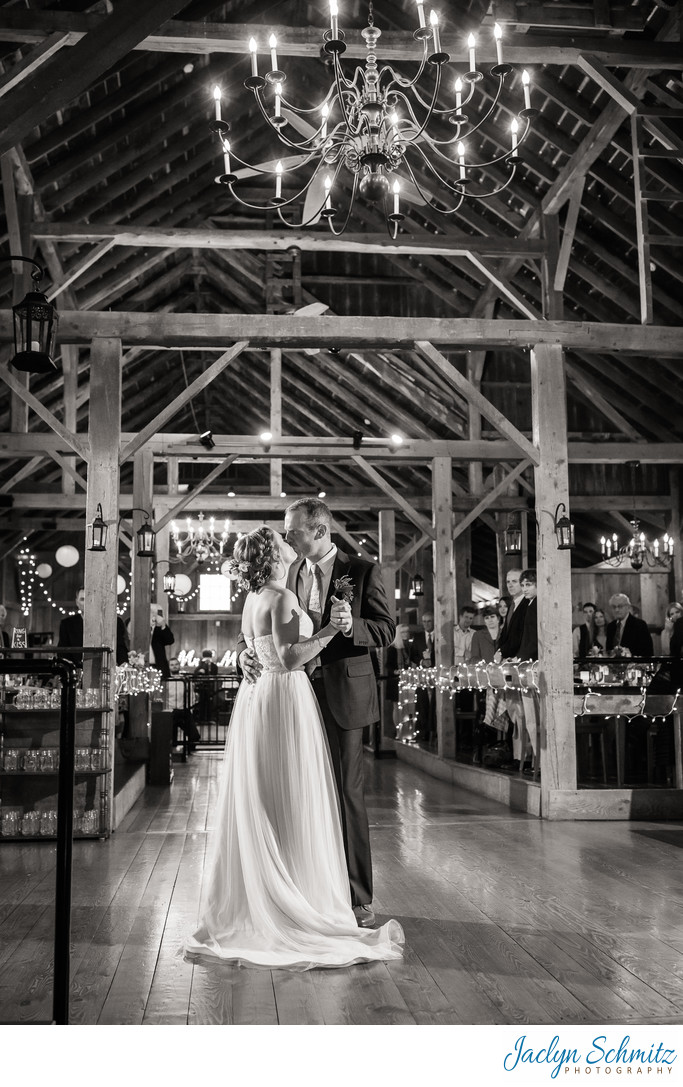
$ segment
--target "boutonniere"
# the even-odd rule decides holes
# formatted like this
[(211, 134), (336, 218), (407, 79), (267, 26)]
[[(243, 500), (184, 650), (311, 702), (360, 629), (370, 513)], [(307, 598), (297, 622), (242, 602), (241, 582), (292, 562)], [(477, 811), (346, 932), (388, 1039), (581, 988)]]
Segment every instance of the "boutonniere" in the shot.
[(334, 580), (334, 596), (339, 600), (351, 603), (354, 597), (354, 588), (353, 583), (348, 574)]

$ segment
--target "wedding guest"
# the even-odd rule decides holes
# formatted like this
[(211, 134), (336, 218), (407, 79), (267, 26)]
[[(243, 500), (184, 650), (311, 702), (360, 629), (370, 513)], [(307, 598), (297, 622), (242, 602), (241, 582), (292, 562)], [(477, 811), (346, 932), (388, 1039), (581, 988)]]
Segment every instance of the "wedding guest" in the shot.
[(409, 667), (410, 663), (410, 639), (408, 624), (401, 624), (397, 616), (396, 634), (393, 643), (385, 650), (385, 667), (386, 675), (385, 698), (392, 706), (392, 719), (397, 732), (397, 739), (402, 723), (399, 716), (398, 704), (399, 700), (399, 676), (401, 671)]
[(489, 663), (493, 662), (496, 646), (502, 623), (501, 618), (495, 606), (489, 605), (483, 608), (482, 614), (485, 626), (474, 630), (467, 662), (477, 663), (483, 661)]
[(501, 596), (498, 602), (497, 609), (501, 622), (501, 632), (512, 605), (512, 599), (513, 598), (506, 594)]
[(173, 634), (167, 624), (162, 609), (152, 604), (150, 612), (150, 652), (149, 659), (151, 665), (157, 668), (165, 679), (169, 678), (170, 674), (169, 664), (166, 655), (166, 647), (174, 643), (175, 639)]
[(537, 605), (537, 578), (535, 570), (527, 569), (520, 576), (520, 586), (527, 605), (524, 615), (524, 620), (521, 639), (518, 651), (519, 660), (538, 660)]
[(213, 718), (216, 711), (218, 695), (218, 685), (217, 680), (218, 668), (213, 659), (214, 655), (212, 649), (205, 649), (202, 653), (202, 658), (194, 671), (195, 689), (198, 698), (197, 707), (198, 720), (202, 723), (215, 724)]
[(520, 576), (522, 571), (518, 569), (511, 569), (506, 576), (506, 586), (512, 602), (511, 608), (506, 617), (504, 625), (499, 637), (495, 658), (497, 662), (506, 659), (518, 657), (524, 622), (524, 615), (527, 605), (527, 601), (522, 592), (520, 584)]
[(460, 609), (457, 623), (454, 628), (454, 664), (463, 663), (469, 656), (471, 646), (474, 635), (472, 624), (477, 613), (476, 607), (472, 604), (467, 604)]
[(8, 633), (5, 629), (5, 625), (7, 620), (7, 610), (4, 604), (0, 604), (0, 622), (1, 644), (9, 648), (11, 644), (11, 640)]
[(572, 634), (573, 642), (573, 657), (579, 657), (587, 655), (582, 651), (581, 647), (586, 641), (596, 607), (595, 603), (589, 602), (585, 602), (582, 607), (584, 619), (582, 623), (574, 627)]
[(683, 617), (683, 606), (674, 601), (668, 605), (663, 629), (660, 636), (661, 650), (661, 655), (666, 656), (672, 655), (671, 650), (671, 639), (675, 623)]
[(582, 624), (578, 655), (581, 659), (590, 656), (605, 656), (607, 652), (607, 621), (605, 613), (602, 609), (595, 607), (591, 621), (587, 626)]
[[(85, 596), (84, 587), (79, 587), (75, 600), (78, 612), (62, 619), (60, 623), (57, 647), (83, 647), (84, 629), (84, 620), (83, 615), (85, 603)], [(126, 629), (121, 617), (117, 615), (116, 636), (116, 648), (115, 652), (116, 664), (120, 665), (128, 663), (128, 649)], [(80, 655), (64, 654), (80, 666), (82, 659)]]
[(629, 597), (623, 593), (617, 593), (610, 597), (609, 604), (615, 619), (607, 625), (607, 650), (612, 656), (650, 658), (653, 654), (653, 645), (651, 636), (646, 623), (641, 619), (634, 616), (631, 612), (631, 603)]
[[(421, 618), (422, 630), (415, 632), (409, 644), (409, 652), (411, 665), (430, 668), (435, 666), (434, 615), (430, 612), (424, 612)], [(436, 702), (434, 688), (420, 687), (415, 691), (415, 707), (419, 739), (427, 743), (431, 742), (436, 736)]]
[[(476, 699), (478, 710), (478, 716), (474, 726), (473, 741), (473, 763), (481, 766), (483, 755), (483, 748), (489, 732), (493, 743), (500, 740), (507, 728), (507, 718), (504, 728), (494, 728), (496, 694), (490, 686), (483, 692), (478, 692)], [(493, 662), (497, 642), (502, 622), (496, 606), (490, 605), (483, 608), (484, 627), (474, 630), (468, 663)]]

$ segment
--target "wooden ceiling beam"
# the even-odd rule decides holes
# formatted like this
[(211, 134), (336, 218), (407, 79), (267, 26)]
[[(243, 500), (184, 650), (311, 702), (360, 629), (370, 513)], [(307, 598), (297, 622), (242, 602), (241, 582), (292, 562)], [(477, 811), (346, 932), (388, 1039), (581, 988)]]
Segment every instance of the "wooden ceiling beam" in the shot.
[(97, 79), (163, 23), (184, 7), (183, 0), (148, 0), (142, 5), (136, 0), (120, 0), (114, 10), (68, 50), (60, 52), (23, 82), (20, 86), (0, 99), (0, 154), (21, 143), (35, 128), (45, 121), (46, 103), (52, 113), (67, 106)]
[[(245, 44), (252, 35), (264, 43), (273, 31), (277, 36), (279, 56), (309, 57), (319, 61), (324, 27), (294, 27), (274, 24), (189, 22), (169, 20), (156, 32), (149, 33), (131, 48), (160, 52), (247, 55)], [(568, 36), (561, 33), (530, 36), (522, 33), (505, 35), (505, 62), (513, 64), (545, 64), (560, 65), (577, 64), (581, 52), (590, 52), (607, 65), (656, 70), (675, 68), (680, 65), (680, 51), (676, 46), (634, 38), (626, 41), (612, 37)], [(68, 32), (78, 44), (84, 36), (102, 28), (105, 18), (100, 15), (12, 9), (3, 9), (0, 21), (0, 38), (5, 41), (38, 42), (52, 31)], [(406, 32), (382, 30), (382, 60), (387, 61), (415, 61), (416, 45)], [(466, 61), (466, 51), (459, 28), (452, 29), (447, 25), (441, 29), (441, 48), (451, 53), (454, 61)], [(348, 31), (345, 60), (365, 59), (366, 49), (358, 31)], [(477, 59), (484, 65), (495, 65), (497, 57), (493, 37), (487, 35), (478, 42)], [(560, 22), (559, 26), (573, 32), (577, 28)]]
[(125, 247), (199, 248), (203, 249), (276, 251), (285, 252), (294, 246), (304, 252), (340, 252), (444, 255), (451, 257), (474, 253), (497, 257), (516, 255), (528, 257), (542, 256), (546, 250), (542, 241), (525, 241), (522, 245), (515, 238), (471, 236), (458, 232), (436, 237), (432, 235), (400, 235), (398, 241), (393, 241), (385, 234), (343, 234), (339, 239), (322, 232), (255, 230), (244, 231), (185, 228), (148, 227), (131, 225), (116, 226), (60, 222), (35, 224), (34, 237), (37, 241), (71, 242), (79, 245), (112, 240), (115, 245)]

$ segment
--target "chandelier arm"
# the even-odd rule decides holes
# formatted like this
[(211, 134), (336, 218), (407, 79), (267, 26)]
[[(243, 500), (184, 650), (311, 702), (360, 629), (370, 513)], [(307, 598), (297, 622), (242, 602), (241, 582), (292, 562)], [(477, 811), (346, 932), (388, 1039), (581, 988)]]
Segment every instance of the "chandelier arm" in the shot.
[[(460, 207), (465, 197), (465, 192), (455, 187), (445, 178), (444, 178), (433, 168), (424, 155), (423, 156), (431, 171), (440, 183), (456, 196), (460, 196), (458, 202), (450, 209), (442, 209), (434, 201), (432, 194), (424, 191), (420, 183), (420, 179), (416, 176), (408, 159), (404, 158), (404, 164), (410, 175), (412, 181), (421, 196), (429, 207), (444, 214), (454, 214)], [(415, 148), (421, 153), (420, 148)]]
[(330, 231), (335, 237), (339, 237), (345, 230), (350, 218), (354, 205), (356, 197), (358, 185), (358, 174), (353, 173), (353, 184), (350, 198), (343, 224), (339, 230), (335, 229), (333, 221), (333, 217), (329, 217), (327, 221)]
[(418, 131), (410, 140), (414, 143), (420, 139), (431, 119), (433, 115), (441, 83), (441, 66), (437, 66), (437, 70), (436, 75), (431, 103), (427, 108), (427, 112), (424, 119), (421, 123), (415, 119), (417, 124), (420, 126)]
[[(261, 96), (259, 88), (253, 88), (254, 96), (258, 104), (263, 117), (271, 131), (274, 132), (280, 142), (293, 149), (305, 152), (311, 151), (315, 153), (319, 149), (312, 147), (312, 141), (318, 137), (321, 131), (322, 125), (313, 136), (301, 143), (297, 143), (282, 134), (281, 127), (274, 124), (267, 111)], [(287, 108), (292, 108), (288, 103)]]
[(339, 57), (339, 54), (335, 52), (333, 56), (334, 74), (338, 92), (341, 97), (341, 92), (343, 88), (350, 90), (354, 89), (358, 92), (355, 82), (362, 70), (360, 66), (356, 68), (353, 81), (347, 80), (344, 74)]
[(394, 83), (405, 89), (412, 89), (417, 85), (425, 70), (428, 56), (427, 47), (427, 38), (423, 42), (423, 53), (421, 62), (417, 73), (412, 80), (402, 76), (400, 73), (395, 71), (391, 65), (385, 65), (379, 72), (379, 81), (380, 85), (388, 72), (390, 76), (389, 85), (386, 89), (387, 93), (392, 89), (390, 85)]
[[(464, 134), (463, 138), (468, 139), (481, 129), (482, 125), (492, 116), (499, 102), (504, 83), (504, 77), (500, 74), (498, 88), (490, 106), (487, 112), (481, 117), (477, 123)], [(469, 102), (474, 88), (474, 84), (472, 84), (472, 90), (466, 102), (462, 103), (462, 108)], [(527, 133), (531, 124), (527, 117), (527, 127), (526, 131)]]

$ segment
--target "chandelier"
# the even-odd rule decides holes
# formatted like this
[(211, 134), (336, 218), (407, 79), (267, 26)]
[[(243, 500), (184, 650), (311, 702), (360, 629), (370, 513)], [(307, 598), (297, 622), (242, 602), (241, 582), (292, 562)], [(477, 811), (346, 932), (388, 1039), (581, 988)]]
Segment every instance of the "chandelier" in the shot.
[(618, 566), (628, 560), (633, 570), (638, 571), (646, 564), (650, 567), (669, 567), (671, 558), (674, 553), (674, 539), (666, 532), (661, 541), (657, 539), (650, 542), (640, 528), (640, 522), (636, 514), (635, 503), (635, 472), (641, 462), (634, 461), (627, 464), (631, 468), (632, 480), (633, 508), (630, 523), (633, 532), (630, 539), (625, 545), (620, 546), (617, 534), (613, 533), (611, 537), (602, 536), (600, 540), (602, 559), (612, 566)]
[(217, 529), (215, 518), (210, 517), (206, 526), (204, 515), (201, 511), (197, 517), (197, 524), (190, 517), (186, 518), (185, 527), (181, 529), (175, 522), (171, 522), (170, 529), (172, 539), (176, 547), (176, 555), (172, 557), (173, 561), (183, 563), (193, 558), (198, 564), (217, 563), (222, 558), (229, 535), (229, 519), (225, 519), (222, 531)]
[[(499, 130), (502, 97), (507, 77), (517, 73), (503, 61), (502, 32), (497, 23), (494, 29), (497, 62), (486, 75), (477, 65), (475, 36), (470, 34), (467, 45), (468, 71), (453, 71), (453, 82), (443, 77), (451, 57), (441, 49), (439, 17), (432, 9), (427, 24), (423, 0), (415, 0), (419, 24), (412, 36), (423, 51), (413, 80), (387, 66), (378, 67), (376, 51), (381, 32), (374, 24), (373, 5), (369, 4), (368, 26), (360, 32), (366, 47), (365, 65), (359, 65), (350, 79), (339, 60), (346, 49), (344, 32), (338, 28), (338, 2), (330, 0), (330, 29), (323, 33), (323, 50), (332, 60), (335, 79), (321, 102), (312, 108), (298, 108), (284, 96), (285, 72), (278, 69), (277, 37), (269, 36), (270, 71), (259, 75), (258, 42), (250, 38), (251, 73), (244, 85), (252, 91), (263, 118), (290, 154), (279, 161), (251, 165), (237, 156), (228, 137), (230, 123), (222, 119), (220, 87), (214, 89), (215, 117), (209, 128), (219, 136), (225, 171), (214, 180), (228, 187), (232, 196), (254, 210), (276, 210), (282, 224), (298, 229), (325, 219), (333, 235), (340, 236), (349, 222), (357, 195), (370, 203), (382, 204), (389, 235), (396, 239), (403, 216), (401, 201), (427, 206), (444, 215), (454, 215), (465, 199), (485, 200), (503, 191), (511, 182), (520, 159), (518, 152), (538, 111), (531, 107), (529, 73), (521, 73), (522, 93), (506, 131)], [(242, 178), (262, 174), (273, 176), (274, 192), (266, 204), (256, 205), (243, 198), (235, 184)], [(493, 155), (485, 161), (473, 160), (473, 138), (489, 120), (498, 126)], [(302, 185), (293, 196), (283, 197), (283, 173), (303, 172)], [(283, 209), (304, 200), (300, 221), (292, 222), (283, 214)], [(489, 96), (476, 100), (478, 84), (492, 84)], [(350, 181), (350, 196), (342, 210), (342, 191)], [(491, 182), (483, 183), (480, 175), (490, 173)], [(428, 88), (419, 87), (427, 72)]]

